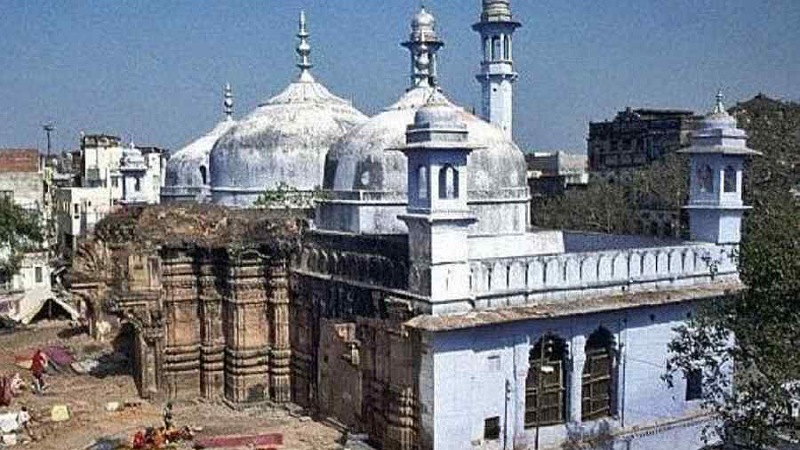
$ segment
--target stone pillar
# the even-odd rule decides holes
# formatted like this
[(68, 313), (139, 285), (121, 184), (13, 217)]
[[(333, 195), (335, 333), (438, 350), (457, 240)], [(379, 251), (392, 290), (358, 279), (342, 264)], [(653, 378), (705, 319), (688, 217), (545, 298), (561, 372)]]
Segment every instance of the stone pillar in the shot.
[(386, 417), (387, 421), (384, 439), (384, 448), (387, 450), (411, 450), (415, 448), (416, 439), (415, 428), (415, 400), (412, 388), (406, 386), (402, 387), (389, 386), (389, 401)]
[(141, 394), (143, 398), (151, 399), (163, 397), (162, 387), (163, 383), (163, 364), (164, 336), (163, 329), (157, 325), (150, 325), (143, 328), (143, 343), (145, 344), (142, 353), (142, 367)]
[(570, 363), (568, 394), (568, 422), (581, 423), (582, 419), (582, 376), (586, 358), (585, 351), (586, 338), (582, 335), (576, 335), (570, 341)]
[(506, 426), (513, 429), (508, 434), (508, 438), (512, 440), (513, 444), (508, 448), (515, 448), (514, 445), (521, 445), (525, 440), (525, 427), (526, 387), (527, 377), (530, 365), (529, 356), (533, 343), (523, 342), (518, 342), (514, 344), (515, 371), (513, 373), (514, 378), (510, 380), (512, 391), (508, 406), (509, 410), (509, 416), (508, 421), (512, 423)]
[(250, 404), (263, 402), (268, 399), (269, 385), (268, 369), (269, 365), (268, 342), (269, 330), (266, 307), (266, 282), (263, 270), (263, 262), (259, 255), (245, 251), (238, 255), (229, 250), (229, 259), (226, 288), (223, 303), (224, 312), (225, 350), (224, 364), (225, 368), (225, 400), (234, 405)]
[(291, 401), (290, 369), (291, 357), (291, 350), (289, 338), (289, 305), (287, 272), (285, 260), (279, 259), (270, 263), (269, 272), (269, 294), (270, 322), (272, 333), (270, 356), (270, 376), (271, 398), (274, 402), (283, 403)]
[(223, 321), (221, 296), (217, 288), (217, 278), (215, 272), (215, 262), (211, 255), (205, 252), (198, 256), (198, 292), (201, 322), (201, 391), (203, 397), (209, 399), (217, 399), (222, 397), (224, 382), (224, 352), (225, 346), (222, 325)]
[(198, 312), (196, 279), (193, 268), (193, 257), (184, 249), (167, 249), (163, 254), (163, 302), (165, 325), (164, 335), (165, 339), (163, 364), (167, 395), (170, 399), (183, 398), (194, 398), (200, 394), (200, 332)]

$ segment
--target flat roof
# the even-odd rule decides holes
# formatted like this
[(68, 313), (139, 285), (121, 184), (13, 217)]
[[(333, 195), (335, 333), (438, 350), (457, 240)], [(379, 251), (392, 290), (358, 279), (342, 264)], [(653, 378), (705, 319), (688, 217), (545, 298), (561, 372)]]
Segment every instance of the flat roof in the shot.
[(680, 289), (625, 293), (571, 300), (561, 300), (538, 304), (477, 310), (464, 313), (444, 315), (419, 315), (406, 322), (404, 326), (430, 332), (439, 332), (516, 322), (534, 319), (544, 319), (630, 309), (641, 307), (682, 303), (697, 300), (715, 298), (739, 292), (744, 288), (744, 284), (727, 282), (710, 284)]

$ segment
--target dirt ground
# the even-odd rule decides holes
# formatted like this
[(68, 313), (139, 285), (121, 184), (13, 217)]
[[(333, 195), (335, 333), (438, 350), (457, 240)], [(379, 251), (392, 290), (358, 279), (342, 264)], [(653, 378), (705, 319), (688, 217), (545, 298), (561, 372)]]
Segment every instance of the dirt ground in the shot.
[[(60, 373), (51, 372), (45, 377), (49, 386), (44, 395), (35, 395), (27, 389), (15, 399), (10, 407), (0, 407), (0, 414), (19, 411), (25, 405), (33, 417), (28, 432), (19, 436), (32, 441), (12, 447), (48, 450), (82, 450), (99, 440), (119, 438), (129, 440), (135, 431), (144, 427), (162, 425), (162, 405), (139, 400), (132, 377), (125, 373), (102, 376), (77, 374), (71, 370), (64, 370)], [(226, 434), (239, 434), (279, 432), (283, 434), (285, 449), (309, 450), (342, 448), (337, 442), (341, 437), (341, 432), (303, 416), (297, 417), (281, 408), (263, 408), (246, 411), (234, 411), (220, 404), (207, 403), (199, 401), (174, 405), (174, 421), (178, 427), (186, 425), (202, 428), (196, 435), (202, 437)], [(43, 322), (32, 327), (0, 334), (0, 375), (19, 373), (27, 383), (32, 379), (30, 372), (15, 365), (15, 356), (28, 350), (55, 344), (64, 346), (79, 360), (89, 355), (96, 355), (111, 348), (94, 341), (65, 322)], [(54, 422), (49, 419), (52, 405), (68, 405), (71, 416), (66, 422)], [(128, 402), (141, 404), (112, 412), (106, 411), (107, 402)]]

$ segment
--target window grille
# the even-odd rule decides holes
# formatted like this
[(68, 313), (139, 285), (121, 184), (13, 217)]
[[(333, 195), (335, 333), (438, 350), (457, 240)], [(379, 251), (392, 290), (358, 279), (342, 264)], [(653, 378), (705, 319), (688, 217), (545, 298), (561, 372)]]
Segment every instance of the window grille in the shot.
[(613, 365), (612, 349), (613, 341), (611, 333), (602, 328), (593, 333), (589, 338), (585, 348), (586, 358), (582, 376), (582, 420), (587, 421), (609, 416), (612, 414), (611, 403), (612, 399)]
[(564, 361), (566, 354), (566, 346), (563, 340), (549, 335), (538, 341), (529, 353), (529, 370), (526, 380), (525, 423), (526, 428), (564, 423), (566, 419), (566, 411), (565, 368)]

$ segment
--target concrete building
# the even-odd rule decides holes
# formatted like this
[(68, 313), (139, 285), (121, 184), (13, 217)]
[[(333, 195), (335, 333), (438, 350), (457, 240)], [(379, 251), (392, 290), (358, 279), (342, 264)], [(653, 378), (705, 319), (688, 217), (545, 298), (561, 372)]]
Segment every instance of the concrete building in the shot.
[(38, 150), (34, 149), (0, 149), (0, 187), (0, 196), (10, 198), (17, 204), (28, 210), (41, 210), (44, 205), (44, 170)]
[(137, 147), (132, 144), (127, 148), (123, 148), (121, 141), (117, 136), (99, 134), (82, 136), (79, 158), (80, 175), (79, 186), (86, 188), (103, 188), (109, 192), (109, 197), (113, 203), (133, 204), (137, 203), (156, 204), (160, 202), (160, 189), (163, 184), (166, 158), (162, 149), (155, 147)]
[(589, 160), (589, 170), (597, 173), (640, 167), (688, 145), (690, 135), (701, 118), (690, 111), (676, 110), (638, 109), (629, 108), (619, 112), (613, 121), (590, 122), (587, 144), (587, 152)]
[(159, 204), (161, 195), (161, 189), (166, 177), (166, 151), (157, 147), (137, 147), (133, 143), (123, 148), (119, 137), (102, 134), (82, 135), (80, 151), (72, 153), (71, 166), (75, 172), (73, 184), (69, 182), (69, 175), (53, 173), (52, 217), (58, 250), (68, 255), (75, 249), (78, 237), (87, 235), (104, 216), (121, 207)]
[[(220, 207), (146, 209), (138, 216), (111, 217), (96, 239), (78, 247), (72, 289), (97, 324), (112, 314), (126, 323), (134, 350), (134, 376), (141, 395), (155, 399), (219, 399), (237, 408), (269, 402), (295, 404), (336, 420), (385, 449), (458, 449), (551, 448), (579, 439), (608, 443), (609, 448), (647, 449), (702, 448), (700, 429), (709, 421), (699, 404), (703, 374), (687, 373), (670, 388), (662, 380), (674, 327), (686, 322), (699, 304), (742, 290), (734, 257), (740, 224), (742, 160), (749, 154), (742, 133), (720, 105), (706, 118), (689, 154), (694, 168), (689, 213), (693, 224), (691, 241), (531, 229), (525, 158), (504, 129), (479, 118), (450, 102), (437, 82), (436, 53), (442, 45), (431, 13), (423, 9), (413, 18), (406, 46), (412, 56), (411, 85), (398, 101), (374, 117), (356, 124), (331, 147), (324, 166), (324, 195), (316, 205), (315, 220), (285, 212)], [(211, 151), (212, 195), (238, 207), (262, 176), (214, 162), (218, 145)], [(508, 9), (508, 1), (483, 1), (483, 16)], [(297, 101), (316, 118), (331, 112), (326, 99), (313, 107)], [(307, 60), (301, 50), (301, 83)], [(331, 131), (322, 120), (319, 133)]]
[(568, 190), (585, 188), (589, 181), (589, 176), (586, 155), (560, 151), (554, 152), (538, 152), (525, 154), (525, 158), (528, 170), (527, 175), (528, 183), (532, 197), (545, 197), (562, 194)]
[[(8, 246), (0, 248), (0, 261), (6, 262), (13, 257), (19, 257), (16, 273), (0, 273), (0, 316), (28, 324), (49, 301), (59, 304), (59, 308), (69, 310), (68, 314), (77, 317), (76, 311), (66, 304), (54, 290), (52, 282), (52, 264), (49, 243), (46, 239), (40, 243), (29, 243), (28, 248), (20, 255), (15, 254), (16, 250)], [(11, 200), (17, 205), (29, 212), (39, 216), (42, 234), (46, 238), (49, 199), (45, 191), (45, 175), (44, 160), (36, 149), (0, 149), (0, 196)]]
[(80, 237), (85, 236), (93, 230), (95, 225), (105, 216), (114, 211), (116, 207), (108, 189), (93, 187), (69, 187), (56, 189), (53, 204), (53, 215), (55, 219), (55, 228), (59, 254), (70, 256), (75, 249)]

